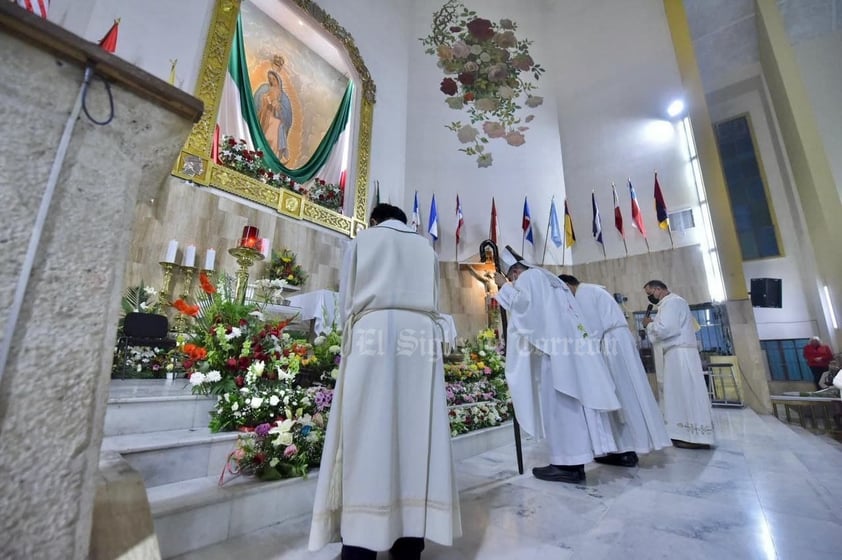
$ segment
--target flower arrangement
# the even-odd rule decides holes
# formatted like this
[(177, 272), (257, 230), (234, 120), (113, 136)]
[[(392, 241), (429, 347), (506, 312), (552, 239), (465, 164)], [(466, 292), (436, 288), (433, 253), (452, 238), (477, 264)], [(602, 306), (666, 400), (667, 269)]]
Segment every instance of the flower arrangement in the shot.
[(328, 183), (320, 179), (314, 179), (307, 191), (308, 198), (314, 202), (326, 208), (339, 212), (341, 212), (344, 202), (344, 191), (339, 185)]
[(467, 110), (469, 123), (454, 121), (445, 126), (454, 132), (461, 143), (470, 145), (459, 149), (470, 157), (476, 156), (477, 167), (489, 167), (493, 161), (492, 154), (485, 148), (490, 139), (504, 139), (508, 145), (517, 147), (525, 143), (525, 132), (535, 115), (529, 114), (521, 119), (521, 99), (526, 97), (522, 104), (531, 109), (543, 104), (543, 98), (532, 93), (537, 87), (523, 75), (539, 80), (545, 69), (535, 62), (529, 52), (532, 41), (516, 37), (517, 24), (508, 18), (496, 22), (478, 17), (476, 12), (468, 9), (458, 0), (448, 0), (440, 10), (435, 13), (431, 33), (420, 40), (426, 48), (425, 53), (437, 56), (439, 66), (445, 74), (439, 89), (445, 96), (447, 105), (454, 110)]
[(158, 306), (158, 292), (150, 286), (146, 286), (143, 281), (137, 286), (129, 287), (124, 294), (121, 300), (122, 313), (126, 314), (134, 312), (139, 313), (156, 313)]
[(296, 263), (297, 257), (295, 253), (287, 249), (285, 249), (279, 253), (273, 251), (272, 258), (267, 268), (270, 279), (280, 279), (285, 281), (289, 286), (299, 286), (303, 285), (308, 276), (301, 266)]
[(270, 186), (290, 190), (306, 197), (313, 202), (334, 211), (341, 212), (344, 201), (344, 191), (340, 186), (326, 182), (320, 179), (314, 179), (308, 188), (301, 184), (297, 183), (285, 174), (273, 171), (265, 164), (264, 153), (260, 150), (251, 150), (245, 140), (228, 136), (224, 136), (219, 147), (219, 160), (221, 164), (260, 181)]
[(283, 304), (284, 299), (283, 295), (284, 289), (287, 285), (287, 281), (279, 278), (273, 279), (263, 279), (255, 281), (254, 285), (256, 289), (256, 299), (262, 302), (273, 304)]

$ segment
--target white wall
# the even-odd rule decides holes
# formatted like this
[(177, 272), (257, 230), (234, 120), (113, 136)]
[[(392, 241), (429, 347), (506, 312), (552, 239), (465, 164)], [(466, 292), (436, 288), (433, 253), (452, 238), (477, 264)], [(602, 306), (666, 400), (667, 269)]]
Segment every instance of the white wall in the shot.
[(842, 31), (836, 31), (796, 45), (794, 50), (804, 84), (811, 102), (837, 189), (842, 197), (842, 105), (839, 100), (842, 96)]
[(676, 246), (698, 244), (701, 231), (695, 189), (689, 179), (686, 154), (674, 126), (666, 120), (666, 109), (671, 101), (682, 96), (681, 81), (661, 0), (592, 1), (575, 3), (555, 2), (544, 17), (546, 33), (554, 52), (547, 65), (555, 88), (567, 194), (578, 240), (573, 249), (574, 263), (603, 260), (601, 248), (591, 237), (591, 193), (595, 188), (602, 221), (607, 258), (624, 257), (623, 244), (613, 225), (612, 181), (616, 182), (630, 254), (647, 252), (643, 237), (631, 226), (630, 199), (626, 179), (630, 177), (637, 193), (652, 251), (670, 249), (669, 235), (657, 227), (653, 196), (654, 170), (658, 169), (660, 182), (669, 211), (693, 208), (697, 227), (686, 234), (673, 236)]
[[(97, 42), (107, 32), (115, 18), (121, 18), (116, 55), (165, 80), (169, 77), (171, 59), (178, 59), (176, 86), (193, 94), (214, 4), (213, 0), (80, 0), (52, 0), (48, 18), (84, 38)], [(381, 198), (403, 196), (405, 156), (408, 42), (408, 12), (409, 0), (356, 0), (352, 2), (341, 0), (321, 0), (317, 3), (339, 22), (353, 37), (377, 87), (377, 100), (374, 111), (370, 176), (381, 181)]]
[[(545, 97), (545, 104), (531, 111), (536, 116), (525, 133), (526, 143), (518, 147), (509, 146), (502, 140), (493, 140), (487, 145), (493, 156), (493, 165), (487, 168), (478, 168), (475, 159), (457, 151), (464, 146), (445, 125), (457, 120), (468, 123), (467, 112), (450, 109), (445, 103), (445, 95), (438, 90), (444, 74), (436, 65), (436, 57), (425, 54), (423, 45), (417, 39), (429, 34), (433, 13), (444, 4), (439, 0), (417, 0), (413, 5), (411, 20), (408, 101), (406, 192), (399, 202), (411, 213), (414, 191), (418, 190), (423, 219), (426, 228), (432, 195), (436, 193), (440, 234), (437, 250), (441, 260), (455, 261), (455, 200), (458, 193), (462, 201), (465, 224), (459, 259), (463, 260), (476, 253), (480, 242), (488, 237), (492, 192), (495, 197), (502, 245), (509, 244), (520, 251), (522, 238), (521, 222), (524, 196), (528, 196), (535, 233), (534, 252), (527, 246), (526, 257), (541, 260), (551, 199), (554, 193), (559, 201), (563, 200), (564, 183), (555, 109), (551, 100), (551, 80), (544, 78), (535, 82), (539, 89), (534, 93)], [(536, 62), (545, 66), (552, 56), (542, 23), (545, 8), (543, 0), (525, 0), (515, 4), (507, 0), (489, 0), (470, 4), (480, 17), (493, 20), (509, 17), (518, 24), (517, 37), (535, 40), (529, 51)], [(560, 262), (561, 253), (548, 252), (546, 263)]]

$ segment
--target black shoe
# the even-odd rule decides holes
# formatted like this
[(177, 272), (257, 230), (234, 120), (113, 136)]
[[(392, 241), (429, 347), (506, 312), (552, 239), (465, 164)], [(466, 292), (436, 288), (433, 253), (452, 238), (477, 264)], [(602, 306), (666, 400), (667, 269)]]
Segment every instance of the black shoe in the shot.
[(703, 450), (711, 449), (711, 446), (708, 444), (694, 443), (676, 439), (672, 439), (672, 442), (675, 447), (685, 449), (705, 449)]
[(594, 461), (598, 463), (623, 467), (634, 467), (638, 465), (639, 461), (637, 454), (632, 451), (631, 452), (619, 453), (611, 453), (605, 456), (595, 458)]
[(575, 465), (571, 466), (561, 465), (549, 465), (545, 467), (537, 467), (532, 470), (534, 476), (541, 480), (562, 482), (575, 484), (584, 482), (586, 477), (584, 469), (584, 465)]

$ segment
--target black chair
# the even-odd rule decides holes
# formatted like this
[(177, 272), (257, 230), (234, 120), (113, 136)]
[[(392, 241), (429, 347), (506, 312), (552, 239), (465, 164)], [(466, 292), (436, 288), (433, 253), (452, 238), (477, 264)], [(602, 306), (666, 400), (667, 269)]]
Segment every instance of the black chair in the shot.
[(127, 350), (129, 346), (137, 346), (154, 347), (168, 349), (176, 346), (176, 341), (168, 337), (168, 320), (166, 316), (156, 314), (133, 312), (125, 316), (123, 324), (123, 335), (118, 339), (117, 352), (122, 362), (120, 370), (121, 377), (125, 377), (127, 357)]

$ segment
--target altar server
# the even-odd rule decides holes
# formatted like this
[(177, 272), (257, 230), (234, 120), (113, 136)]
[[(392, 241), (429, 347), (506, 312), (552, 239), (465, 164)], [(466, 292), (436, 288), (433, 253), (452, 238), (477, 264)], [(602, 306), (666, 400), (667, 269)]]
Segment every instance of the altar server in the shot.
[(442, 333), (438, 323), (438, 260), (429, 243), (406, 224), (406, 215), (397, 207), (379, 203), (371, 213), (370, 229), (364, 230), (351, 242), (344, 259), (340, 282), (340, 307), (343, 318), (343, 350), (318, 478), (309, 545), (313, 551), (342, 538), (342, 559), (375, 559), (376, 551), (391, 550), (393, 559), (419, 559), (426, 539), (448, 546), (461, 534), (460, 511), (452, 456), (441, 343)]
[(501, 256), (506, 267), (508, 280), (498, 274), (497, 282), (500, 287), (496, 299), (508, 313), (506, 360), (506, 379), (510, 388), (516, 416), (523, 430), (534, 437), (547, 437), (550, 453), (550, 465), (533, 469), (533, 476), (543, 480), (577, 483), (585, 480), (584, 464), (591, 462), (594, 457), (617, 451), (607, 412), (620, 408), (614, 385), (598, 347), (598, 343), (587, 329), (582, 312), (571, 291), (560, 279), (548, 271), (527, 264), (507, 247)]
[(641, 361), (635, 337), (629, 329), (627, 320), (619, 304), (605, 288), (596, 284), (582, 283), (574, 276), (562, 274), (560, 278), (571, 288), (582, 311), (586, 326), (591, 335), (600, 341), (600, 346), (617, 390), (617, 395), (622, 407), (620, 413), (612, 414), (612, 425), (619, 452), (596, 458), (597, 462), (619, 466), (632, 467), (638, 464), (637, 453), (645, 453), (671, 446), (671, 441), (666, 431), (663, 417), (659, 409)]
[(659, 280), (651, 280), (645, 284), (644, 289), (650, 302), (658, 306), (656, 316), (644, 318), (643, 325), (650, 340), (655, 344), (659, 344), (662, 350), (663, 386), (663, 408), (667, 431), (675, 446), (690, 449), (708, 449), (714, 442), (714, 431), (711, 412), (711, 405), (706, 386), (695, 333), (693, 316), (686, 300), (668, 290), (666, 284)]

